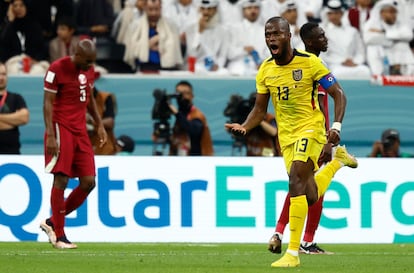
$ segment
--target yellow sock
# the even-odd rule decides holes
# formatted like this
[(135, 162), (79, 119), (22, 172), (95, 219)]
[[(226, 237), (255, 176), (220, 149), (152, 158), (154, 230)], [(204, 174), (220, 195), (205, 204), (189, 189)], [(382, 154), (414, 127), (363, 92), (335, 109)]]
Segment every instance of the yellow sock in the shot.
[(289, 216), (290, 236), (290, 241), (288, 246), (288, 250), (298, 252), (299, 250), (302, 233), (304, 226), (305, 221), (308, 211), (308, 205), (306, 195), (299, 195), (301, 196), (291, 197), (290, 200)]
[(334, 159), (335, 160), (330, 161), (326, 166), (315, 175), (315, 179), (318, 189), (318, 198), (324, 194), (327, 190), (335, 174), (342, 166), (340, 162)]

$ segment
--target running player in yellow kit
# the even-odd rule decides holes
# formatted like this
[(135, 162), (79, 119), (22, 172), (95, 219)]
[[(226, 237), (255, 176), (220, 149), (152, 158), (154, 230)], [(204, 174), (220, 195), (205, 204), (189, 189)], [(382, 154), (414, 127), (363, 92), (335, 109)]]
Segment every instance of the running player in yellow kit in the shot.
[[(265, 39), (272, 56), (263, 62), (256, 76), (256, 84), (257, 94), (254, 107), (243, 124), (225, 124), (226, 128), (231, 130), (233, 134), (244, 135), (259, 124), (263, 119), (266, 113), (269, 100), (271, 97), (276, 117), (276, 121), (278, 125), (278, 134), (282, 153), (289, 178), (290, 210), (289, 218), (290, 226), (290, 241), (286, 253), (278, 260), (272, 263), (271, 267), (294, 267), (300, 265), (299, 254), (300, 241), (309, 205), (316, 202), (320, 196), (325, 193), (335, 173), (343, 166), (356, 168), (358, 164), (355, 158), (347, 153), (345, 147), (340, 146), (336, 148), (333, 160), (315, 175), (318, 168), (318, 159), (326, 141), (338, 146), (340, 139), (341, 124), (345, 113), (346, 99), (344, 92), (334, 77), (318, 57), (312, 54), (292, 48), (290, 43), (291, 35), (288, 22), (280, 17), (272, 17), (265, 23)], [(324, 116), (319, 107), (317, 87), (319, 83), (334, 100), (334, 121), (330, 130), (326, 133)]]

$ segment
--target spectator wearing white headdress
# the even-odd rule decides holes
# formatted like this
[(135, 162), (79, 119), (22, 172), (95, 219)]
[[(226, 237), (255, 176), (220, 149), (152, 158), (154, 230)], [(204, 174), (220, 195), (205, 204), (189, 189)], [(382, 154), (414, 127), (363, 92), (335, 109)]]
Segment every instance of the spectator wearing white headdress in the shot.
[(136, 21), (143, 15), (147, 0), (126, 0), (123, 8), (118, 14), (116, 19), (113, 24), (111, 32), (111, 36), (115, 39), (117, 43), (124, 44), (126, 43), (125, 39), (130, 34), (127, 32), (132, 30), (130, 28), (134, 21)]
[(241, 23), (242, 19), (243, 19), (242, 15), (240, 12), (241, 5), (240, 4), (244, 1), (242, 0), (220, 0), (219, 11), (221, 19), (221, 21), (224, 25), (229, 26)]
[(192, 24), (196, 23), (198, 19), (198, 11), (197, 7), (192, 0), (173, 0), (167, 4), (162, 6), (162, 12), (164, 16), (174, 22), (178, 29), (180, 36), (180, 40), (182, 48), (182, 52), (185, 53), (186, 49), (185, 50), (186, 45), (185, 30)]
[[(409, 45), (409, 41), (413, 39), (413, 31), (405, 15), (397, 1), (389, 0), (379, 0), (374, 6), (371, 12), (371, 16), (364, 26), (363, 31), (363, 36), (367, 49), (367, 60), (371, 70), (372, 74), (377, 75), (385, 74), (398, 75), (414, 75), (414, 56)], [(387, 67), (386, 63), (389, 63), (389, 70)]]
[(161, 14), (161, 0), (148, 0), (145, 9), (145, 13), (134, 25), (133, 29), (126, 38), (124, 60), (127, 63), (134, 69), (143, 73), (157, 73), (161, 70), (178, 70), (183, 63), (178, 32), (176, 25)]
[(320, 22), (321, 20), (321, 15), (324, 1), (322, 0), (301, 0), (300, 3), (303, 8), (307, 20), (313, 22)]
[(220, 15), (218, 11), (219, 0), (200, 0), (199, 7), (199, 18), (197, 22), (189, 26), (185, 31), (187, 48), (187, 55), (196, 58), (195, 69), (195, 73), (205, 73), (214, 72), (227, 74), (228, 72), (224, 67), (227, 60), (227, 56), (230, 40), (227, 38), (229, 34), (225, 27), (221, 23)]
[[(289, 0), (262, 0), (262, 11), (261, 20), (264, 24), (269, 18), (276, 16), (281, 16), (282, 12), (282, 7), (284, 3)], [(294, 0), (295, 3), (297, 7), (297, 11), (298, 15), (297, 23), (301, 26), (308, 21), (305, 11), (306, 7), (308, 1), (313, 1), (311, 0), (307, 0), (307, 1), (302, 0), (296, 1), (298, 0)], [(319, 1), (321, 0), (316, 0)]]
[(370, 71), (366, 63), (365, 47), (360, 34), (357, 29), (343, 22), (344, 9), (340, 0), (329, 0), (326, 7), (327, 21), (322, 23), (329, 45), (328, 50), (320, 55), (322, 59), (326, 62), (328, 66), (334, 75), (339, 78), (355, 78), (370, 79)]
[(270, 56), (269, 51), (261, 34), (263, 32), (264, 26), (259, 19), (261, 11), (261, 0), (241, 0), (239, 12), (244, 16), (242, 22), (229, 27), (232, 41), (228, 55), (229, 60), (227, 68), (230, 74), (237, 75), (255, 75), (258, 67), (264, 59)]
[(291, 39), (291, 44), (293, 48), (304, 50), (305, 48), (304, 44), (299, 34), (301, 25), (298, 24), (298, 7), (295, 1), (293, 0), (287, 0), (282, 4), (280, 9), (281, 15), (281, 17), (285, 18), (288, 22), (290, 26), (290, 31), (292, 36)]

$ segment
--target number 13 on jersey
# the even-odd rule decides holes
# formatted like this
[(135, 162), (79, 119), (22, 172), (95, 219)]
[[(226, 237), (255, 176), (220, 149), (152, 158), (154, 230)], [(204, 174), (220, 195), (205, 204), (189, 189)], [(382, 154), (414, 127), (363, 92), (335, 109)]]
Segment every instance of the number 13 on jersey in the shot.
[(277, 87), (278, 93), (277, 91), (278, 100), (288, 100), (289, 98), (289, 87), (284, 86), (284, 87), (277, 86), (279, 87)]

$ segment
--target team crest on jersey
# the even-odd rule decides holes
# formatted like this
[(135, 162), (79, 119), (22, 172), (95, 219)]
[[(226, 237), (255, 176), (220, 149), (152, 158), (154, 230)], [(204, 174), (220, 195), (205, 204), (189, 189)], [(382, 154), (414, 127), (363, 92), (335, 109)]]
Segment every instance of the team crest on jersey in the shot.
[(293, 78), (295, 81), (299, 81), (301, 80), (303, 76), (302, 69), (296, 69), (298, 70), (293, 70), (292, 73)]
[(83, 74), (79, 74), (78, 79), (81, 85), (83, 85), (87, 83), (87, 79), (85, 75)]

